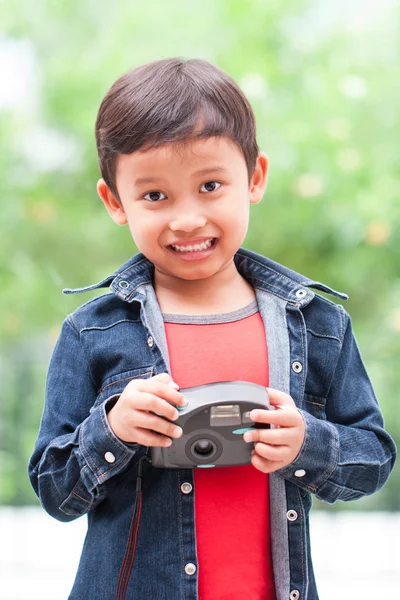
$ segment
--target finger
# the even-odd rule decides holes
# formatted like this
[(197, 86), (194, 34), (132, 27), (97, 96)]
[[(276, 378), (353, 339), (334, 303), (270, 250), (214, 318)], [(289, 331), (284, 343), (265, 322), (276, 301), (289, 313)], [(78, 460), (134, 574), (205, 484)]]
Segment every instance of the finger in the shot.
[(152, 432), (146, 429), (136, 428), (135, 426), (132, 430), (133, 439), (135, 439), (135, 443), (150, 447), (168, 447), (172, 445), (172, 440), (168, 437), (163, 436)]
[(170, 437), (177, 438), (181, 437), (183, 431), (181, 427), (154, 414), (143, 411), (135, 411), (135, 413), (132, 417), (134, 420), (135, 426), (146, 430), (150, 430), (156, 433)]
[(254, 453), (251, 458), (251, 464), (260, 471), (264, 473), (271, 473), (275, 471), (284, 466), (284, 462), (276, 462), (267, 460), (261, 457), (256, 453)]
[(250, 431), (246, 432), (243, 437), (245, 442), (260, 442), (268, 444), (277, 445), (289, 445), (295, 436), (295, 429), (291, 427), (283, 427), (285, 428), (271, 429), (257, 429)]
[(254, 449), (256, 454), (267, 460), (276, 462), (283, 461), (290, 457), (291, 450), (289, 446), (275, 446), (267, 444), (261, 443), (256, 443)]
[(289, 407), (284, 407), (273, 410), (256, 409), (251, 411), (249, 417), (255, 422), (277, 425), (283, 427), (290, 427), (295, 426), (300, 422), (301, 416), (297, 409), (293, 409)]
[(154, 380), (160, 381), (169, 385), (170, 385), (176, 389), (179, 389), (179, 386), (172, 378), (168, 373), (162, 373), (160, 374), (156, 375), (151, 379)]
[(270, 388), (266, 388), (269, 398), (270, 404), (276, 407), (279, 406), (289, 406), (296, 407), (295, 403), (292, 397), (288, 394), (276, 389)]
[(179, 416), (179, 412), (173, 405), (156, 395), (146, 392), (139, 392), (132, 403), (133, 408), (139, 411), (149, 411), (172, 421), (176, 420)]
[(153, 394), (163, 399), (176, 405), (183, 406), (187, 404), (187, 402), (183, 394), (177, 391), (167, 384), (153, 378), (148, 380), (137, 380), (136, 384), (135, 389), (141, 392), (145, 392)]

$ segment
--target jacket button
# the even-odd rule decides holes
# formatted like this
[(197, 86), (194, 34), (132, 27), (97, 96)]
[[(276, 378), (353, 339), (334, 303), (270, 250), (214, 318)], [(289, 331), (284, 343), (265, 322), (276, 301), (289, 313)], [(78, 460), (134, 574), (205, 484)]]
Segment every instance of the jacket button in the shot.
[(307, 472), (303, 469), (299, 469), (294, 472), (294, 476), (297, 477), (303, 477), (306, 473)]
[(298, 361), (296, 361), (292, 363), (292, 368), (295, 373), (299, 373), (301, 372), (303, 368), (302, 364)]
[(148, 345), (150, 348), (153, 347), (154, 343), (153, 337), (151, 336), (149, 336), (147, 340)]
[(300, 597), (300, 593), (299, 591), (294, 589), (290, 593), (290, 600), (298, 600)]
[(307, 291), (304, 289), (298, 289), (295, 294), (297, 298), (303, 298), (307, 295)]
[(287, 513), (287, 518), (289, 521), (293, 521), (297, 520), (298, 516), (297, 512), (294, 510), (289, 510)]
[(186, 482), (181, 485), (181, 491), (185, 494), (189, 494), (192, 490), (193, 488), (191, 484), (187, 482)]
[(113, 453), (109, 452), (106, 452), (104, 456), (105, 460), (109, 463), (114, 463), (116, 459)]
[(123, 280), (121, 280), (118, 285), (120, 286), (118, 287), (125, 289), (129, 287), (129, 283), (127, 281)]
[(191, 575), (195, 574), (196, 570), (197, 570), (196, 567), (193, 563), (187, 563), (184, 569), (186, 574)]

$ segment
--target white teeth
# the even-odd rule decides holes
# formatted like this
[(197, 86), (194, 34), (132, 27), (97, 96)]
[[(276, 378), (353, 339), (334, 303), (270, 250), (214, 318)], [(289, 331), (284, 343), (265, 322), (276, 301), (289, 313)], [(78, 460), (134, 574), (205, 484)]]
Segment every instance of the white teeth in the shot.
[(185, 246), (183, 246), (171, 245), (174, 250), (181, 252), (203, 251), (209, 248), (212, 244), (214, 238), (210, 238), (210, 239), (200, 244)]

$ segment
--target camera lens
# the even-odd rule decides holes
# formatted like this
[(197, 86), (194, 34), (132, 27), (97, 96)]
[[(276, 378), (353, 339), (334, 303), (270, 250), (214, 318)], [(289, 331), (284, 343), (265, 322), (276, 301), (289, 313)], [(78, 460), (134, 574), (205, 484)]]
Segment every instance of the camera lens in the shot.
[(205, 439), (200, 439), (202, 440), (198, 440), (194, 446), (194, 451), (198, 454), (202, 456), (207, 456), (213, 452), (215, 446), (210, 441)]
[(215, 436), (206, 432), (201, 432), (188, 440), (185, 447), (185, 453), (189, 460), (195, 462), (197, 466), (215, 462), (221, 455), (223, 450), (221, 441)]

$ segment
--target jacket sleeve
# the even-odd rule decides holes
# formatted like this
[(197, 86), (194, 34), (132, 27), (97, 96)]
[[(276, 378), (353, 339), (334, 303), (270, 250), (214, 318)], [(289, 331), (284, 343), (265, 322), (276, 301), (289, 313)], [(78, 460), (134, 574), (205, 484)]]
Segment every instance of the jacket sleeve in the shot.
[(44, 509), (51, 515), (61, 521), (70, 521), (89, 511), (101, 502), (107, 494), (112, 478), (126, 469), (135, 456), (138, 460), (146, 448), (138, 444), (126, 444), (117, 438), (111, 429), (107, 419), (105, 402), (92, 409), (97, 396), (96, 388), (92, 380), (89, 365), (82, 346), (78, 332), (69, 316), (64, 322), (51, 359), (47, 376), (45, 403), (38, 436), (29, 464), (29, 476), (33, 487)]
[(300, 487), (315, 494), (320, 499), (332, 504), (337, 500), (352, 500), (371, 494), (380, 489), (387, 479), (394, 465), (396, 454), (396, 447), (391, 437), (384, 429), (383, 417), (352, 331), (351, 318), (342, 307), (338, 306), (345, 320), (343, 341), (338, 361), (336, 365), (326, 403), (326, 420), (321, 420), (300, 409), (306, 425), (305, 439), (298, 455), (292, 463), (277, 472)]

